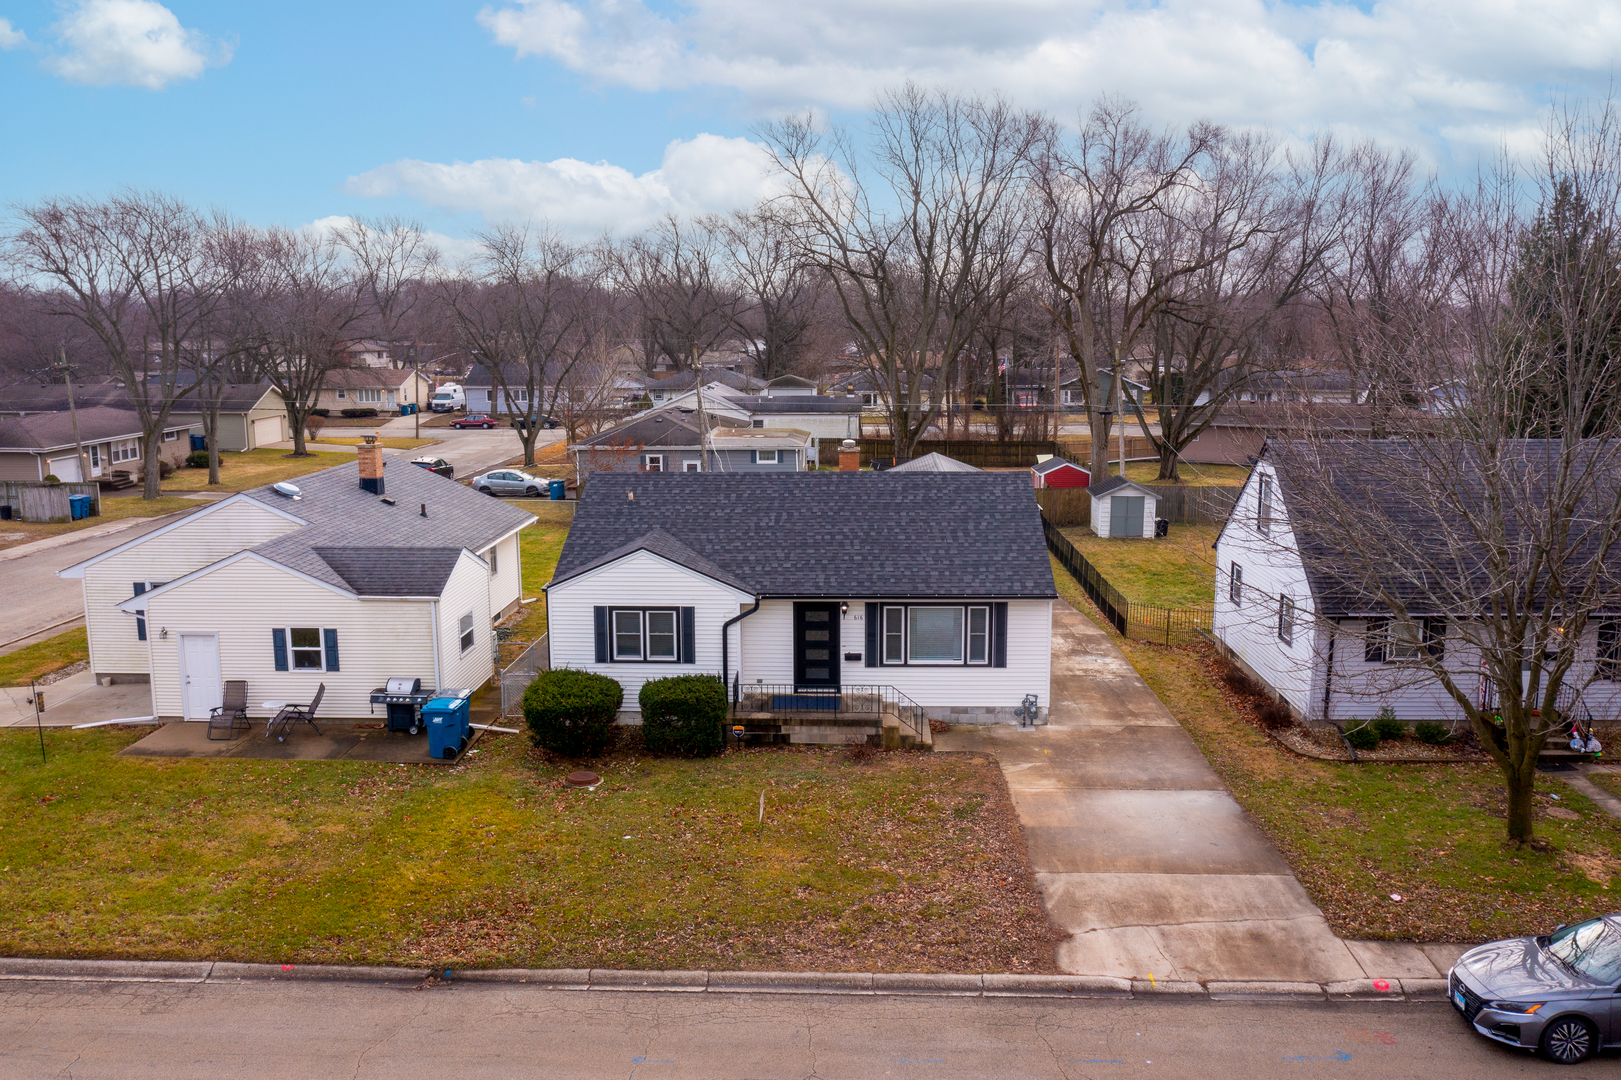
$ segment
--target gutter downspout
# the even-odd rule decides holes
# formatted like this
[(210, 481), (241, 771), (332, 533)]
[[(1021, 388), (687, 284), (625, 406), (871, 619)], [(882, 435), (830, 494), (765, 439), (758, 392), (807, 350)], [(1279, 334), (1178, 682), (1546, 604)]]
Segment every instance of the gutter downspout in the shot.
[(1332, 718), (1330, 713), (1335, 645), (1340, 622), (1339, 618), (1335, 618), (1330, 628), (1325, 668), (1325, 684), (1323, 696), (1323, 719), (1328, 722)]
[(723, 654), (722, 673), (723, 685), (727, 687), (730, 696), (729, 653), (729, 632), (732, 626), (747, 617), (757, 612), (760, 607), (761, 601), (757, 596), (754, 601), (753, 607), (728, 620), (723, 624), (722, 633), (722, 648)]
[(439, 632), (439, 621), (438, 616), (439, 600), (430, 600), (431, 629), (433, 646), (434, 677), (435, 691), (442, 689)]

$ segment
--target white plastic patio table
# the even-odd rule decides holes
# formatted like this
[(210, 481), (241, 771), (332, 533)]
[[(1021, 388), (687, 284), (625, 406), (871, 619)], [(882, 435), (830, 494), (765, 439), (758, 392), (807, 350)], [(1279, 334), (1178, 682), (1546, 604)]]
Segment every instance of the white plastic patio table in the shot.
[(261, 702), (261, 707), (267, 710), (278, 711), (287, 705), (287, 701), (274, 700)]

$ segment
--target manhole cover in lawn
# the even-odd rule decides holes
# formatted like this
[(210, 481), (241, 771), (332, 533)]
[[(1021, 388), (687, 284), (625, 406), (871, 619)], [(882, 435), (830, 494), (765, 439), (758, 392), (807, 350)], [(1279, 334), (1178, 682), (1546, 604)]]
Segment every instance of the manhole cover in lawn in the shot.
[(567, 775), (564, 782), (569, 786), (583, 788), (592, 787), (600, 783), (601, 777), (596, 773), (586, 770), (577, 770)]

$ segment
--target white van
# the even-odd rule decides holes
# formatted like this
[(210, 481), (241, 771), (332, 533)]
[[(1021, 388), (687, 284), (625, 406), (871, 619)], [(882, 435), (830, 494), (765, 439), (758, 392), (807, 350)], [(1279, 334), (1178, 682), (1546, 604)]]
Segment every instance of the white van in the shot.
[(442, 385), (434, 391), (430, 401), (430, 410), (436, 412), (444, 412), (457, 410), (465, 407), (466, 402), (464, 390), (459, 384), (448, 383)]

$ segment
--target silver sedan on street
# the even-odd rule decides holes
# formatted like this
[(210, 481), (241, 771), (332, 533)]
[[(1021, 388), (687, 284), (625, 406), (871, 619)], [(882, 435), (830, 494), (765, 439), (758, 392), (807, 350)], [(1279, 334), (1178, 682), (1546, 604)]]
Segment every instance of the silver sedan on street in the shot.
[(517, 469), (508, 468), (492, 470), (474, 478), (471, 485), (474, 489), (488, 495), (503, 495), (541, 497), (547, 490), (547, 480), (529, 475)]
[(1621, 1045), (1621, 913), (1557, 928), (1551, 935), (1503, 940), (1477, 947), (1461, 955), (1447, 977), (1451, 1003), (1480, 1034), (1508, 1045), (1537, 1050), (1552, 1060), (1564, 1064), (1579, 1064), (1605, 1047)]

